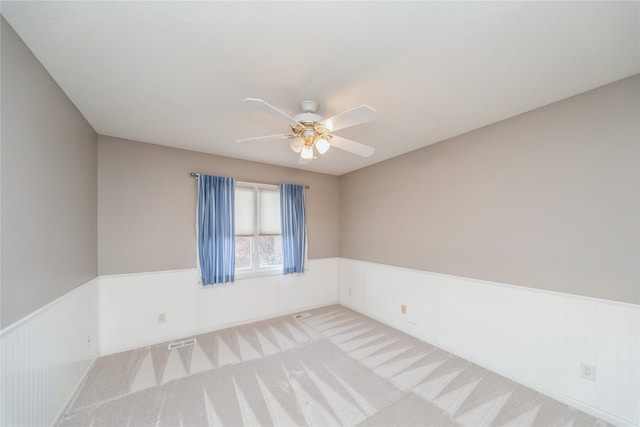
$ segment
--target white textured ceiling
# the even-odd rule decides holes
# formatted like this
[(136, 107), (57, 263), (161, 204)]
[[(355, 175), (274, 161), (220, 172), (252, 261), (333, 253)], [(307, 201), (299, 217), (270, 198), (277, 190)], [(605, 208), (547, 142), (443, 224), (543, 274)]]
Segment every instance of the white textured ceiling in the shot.
[[(174, 147), (339, 175), (504, 119), (640, 72), (639, 2), (251, 2), (1, 2), (3, 15), (98, 133)], [(326, 117), (363, 103), (377, 109), (378, 120), (336, 133), (374, 147), (377, 153), (366, 159), (334, 148), (308, 165), (299, 165), (286, 140), (240, 145), (235, 139), (286, 132), (289, 126), (241, 102), (246, 97), (261, 98), (294, 116), (302, 98), (320, 102), (320, 114)]]

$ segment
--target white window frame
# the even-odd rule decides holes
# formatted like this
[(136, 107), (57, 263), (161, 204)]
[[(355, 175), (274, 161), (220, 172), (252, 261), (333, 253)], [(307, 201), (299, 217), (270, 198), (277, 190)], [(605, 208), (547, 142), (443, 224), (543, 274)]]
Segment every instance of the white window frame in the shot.
[(252, 189), (254, 193), (255, 213), (256, 213), (255, 218), (254, 231), (252, 243), (252, 268), (239, 270), (236, 266), (235, 275), (236, 279), (245, 279), (259, 277), (281, 275), (283, 274), (283, 265), (266, 267), (259, 267), (259, 258), (258, 243), (260, 235), (259, 230), (260, 210), (258, 193), (259, 189), (266, 189), (279, 191), (278, 185), (256, 183), (240, 181), (236, 181), (236, 187), (247, 188)]

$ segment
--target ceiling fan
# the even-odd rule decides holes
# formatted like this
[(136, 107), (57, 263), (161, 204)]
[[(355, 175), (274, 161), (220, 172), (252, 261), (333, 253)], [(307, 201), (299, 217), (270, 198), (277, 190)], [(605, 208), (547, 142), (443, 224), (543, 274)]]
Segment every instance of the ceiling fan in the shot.
[(304, 164), (316, 158), (315, 153), (324, 154), (331, 146), (365, 157), (371, 156), (375, 151), (373, 147), (350, 140), (332, 133), (335, 131), (374, 120), (376, 116), (376, 111), (368, 105), (362, 105), (343, 112), (326, 119), (316, 113), (319, 106), (317, 102), (310, 100), (304, 100), (299, 104), (302, 112), (292, 117), (273, 106), (262, 100), (253, 98), (247, 98), (242, 101), (250, 104), (275, 117), (287, 122), (291, 129), (290, 133), (263, 136), (241, 139), (236, 142), (243, 143), (274, 139), (290, 139), (290, 149), (299, 154), (299, 163)]

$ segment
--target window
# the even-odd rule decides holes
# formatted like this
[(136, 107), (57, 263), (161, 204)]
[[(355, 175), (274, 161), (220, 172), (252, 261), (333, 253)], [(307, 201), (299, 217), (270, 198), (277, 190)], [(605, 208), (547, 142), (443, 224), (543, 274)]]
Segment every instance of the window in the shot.
[(235, 193), (235, 257), (237, 274), (248, 274), (271, 271), (282, 271), (282, 245), (280, 215), (280, 198), (278, 186), (237, 182)]

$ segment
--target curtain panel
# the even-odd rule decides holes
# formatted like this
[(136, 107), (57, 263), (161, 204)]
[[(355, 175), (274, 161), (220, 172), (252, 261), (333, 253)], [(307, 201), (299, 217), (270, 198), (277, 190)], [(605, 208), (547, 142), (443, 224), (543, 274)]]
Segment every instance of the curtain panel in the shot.
[(220, 284), (235, 281), (235, 221), (234, 217), (235, 203), (235, 179), (215, 176), (199, 175), (198, 182), (197, 225), (198, 261), (201, 284), (206, 285)]
[(283, 274), (287, 274), (300, 273), (304, 272), (304, 267), (306, 247), (306, 229), (305, 206), (305, 193), (303, 185), (283, 184), (279, 184), (280, 194), (281, 220), (283, 257)]

